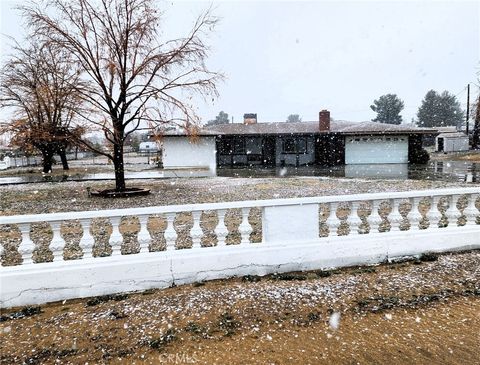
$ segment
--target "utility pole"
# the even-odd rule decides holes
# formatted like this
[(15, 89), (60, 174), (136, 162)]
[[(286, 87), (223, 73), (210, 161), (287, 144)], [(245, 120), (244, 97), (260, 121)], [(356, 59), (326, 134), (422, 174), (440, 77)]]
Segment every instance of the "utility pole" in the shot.
[(467, 103), (466, 120), (466, 133), (468, 137), (469, 135), (469, 116), (470, 112), (469, 108), (470, 104), (470, 84), (467, 84)]

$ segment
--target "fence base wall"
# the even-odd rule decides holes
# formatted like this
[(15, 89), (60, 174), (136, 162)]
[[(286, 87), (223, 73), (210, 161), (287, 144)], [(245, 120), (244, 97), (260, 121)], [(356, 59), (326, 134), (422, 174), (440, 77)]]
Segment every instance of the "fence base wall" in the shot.
[(300, 271), (374, 264), (401, 257), (421, 254), (427, 252), (441, 252), (461, 250), (480, 249), (480, 225), (468, 227), (456, 227), (433, 230), (411, 231), (324, 238), (306, 242), (285, 242), (281, 244), (254, 244), (181, 250), (120, 256), (7, 267), (2, 268), (2, 274), (0, 280), (0, 307), (4, 308), (45, 303), (69, 299), (169, 287), (175, 285), (246, 275), (265, 275), (278, 272)]

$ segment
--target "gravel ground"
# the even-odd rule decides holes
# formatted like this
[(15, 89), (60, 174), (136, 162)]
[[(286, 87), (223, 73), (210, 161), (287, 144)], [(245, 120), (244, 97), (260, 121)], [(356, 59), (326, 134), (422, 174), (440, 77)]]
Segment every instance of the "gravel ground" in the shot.
[(0, 350), (2, 364), (39, 364), (168, 363), (169, 356), (188, 357), (196, 364), (352, 364), (360, 363), (429, 364), (476, 364), (480, 356), (480, 316), (480, 251), (463, 253), (424, 257), (420, 260), (372, 267), (351, 268), (334, 271), (322, 271), (222, 280), (136, 294), (122, 295), (67, 301), (60, 303), (3, 312), (0, 325)]
[(123, 208), (178, 204), (188, 204), (212, 202), (300, 197), (398, 191), (433, 189), (451, 187), (465, 187), (480, 186), (480, 184), (434, 181), (412, 180), (374, 180), (297, 177), (285, 178), (239, 178), (214, 177), (190, 179), (186, 178), (140, 181), (133, 180), (128, 182), (128, 186), (142, 186), (151, 190), (151, 195), (131, 198), (108, 199), (88, 197), (87, 188), (98, 190), (112, 187), (111, 183), (105, 182), (79, 182), (45, 183), (21, 185), (0, 186), (0, 215), (31, 214), (37, 214), (58, 212)]

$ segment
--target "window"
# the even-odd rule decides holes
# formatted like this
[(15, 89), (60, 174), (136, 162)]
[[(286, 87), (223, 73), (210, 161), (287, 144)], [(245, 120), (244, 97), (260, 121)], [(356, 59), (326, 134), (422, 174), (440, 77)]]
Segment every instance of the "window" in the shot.
[(307, 151), (307, 140), (304, 138), (300, 138), (298, 139), (297, 140), (297, 153), (306, 153)]
[(283, 138), (283, 153), (290, 153), (294, 154), (295, 153), (302, 154), (307, 153), (307, 139), (305, 138), (298, 138), (291, 137), (287, 138)]
[(296, 148), (295, 143), (295, 139), (293, 138), (285, 138), (283, 142), (283, 152), (286, 153), (295, 153)]
[(219, 153), (223, 155), (228, 155), (232, 153), (232, 141), (230, 138), (227, 138), (219, 140)]
[(245, 141), (243, 137), (235, 137), (234, 140), (234, 153), (237, 154), (245, 154)]

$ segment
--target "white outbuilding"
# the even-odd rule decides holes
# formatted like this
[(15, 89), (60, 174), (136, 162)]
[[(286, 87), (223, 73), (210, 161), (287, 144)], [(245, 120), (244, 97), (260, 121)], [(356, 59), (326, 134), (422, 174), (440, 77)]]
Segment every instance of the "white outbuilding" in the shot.
[(440, 134), (436, 137), (435, 150), (438, 152), (443, 152), (445, 153), (452, 152), (469, 151), (469, 139), (467, 135), (461, 132), (456, 132), (454, 133), (444, 133)]
[(151, 141), (147, 142), (141, 142), (139, 145), (139, 152), (142, 153), (154, 153), (159, 151), (160, 149), (156, 142), (152, 142)]

